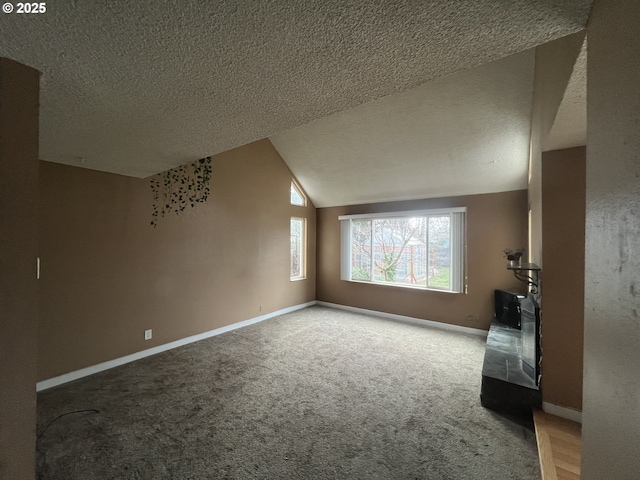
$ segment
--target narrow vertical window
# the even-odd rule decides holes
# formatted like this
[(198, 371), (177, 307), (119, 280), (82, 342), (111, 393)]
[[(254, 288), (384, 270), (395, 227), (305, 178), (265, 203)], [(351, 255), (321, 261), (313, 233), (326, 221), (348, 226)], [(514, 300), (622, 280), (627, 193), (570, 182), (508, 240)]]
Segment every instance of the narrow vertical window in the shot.
[(305, 219), (301, 218), (292, 217), (290, 225), (290, 241), (291, 245), (290, 250), (290, 280), (296, 280), (305, 278), (305, 238), (306, 234), (305, 223)]

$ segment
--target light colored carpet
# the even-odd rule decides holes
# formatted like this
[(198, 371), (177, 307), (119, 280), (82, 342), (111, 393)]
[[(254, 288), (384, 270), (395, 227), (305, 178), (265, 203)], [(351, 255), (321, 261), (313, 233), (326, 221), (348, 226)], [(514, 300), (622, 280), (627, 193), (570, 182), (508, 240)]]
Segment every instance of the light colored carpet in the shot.
[[(479, 398), (484, 338), (415, 326), (316, 306), (166, 352), (38, 394), (38, 475), (40, 479), (200, 479), (536, 479), (540, 478), (534, 432), (481, 407)], [(49, 423), (62, 413), (91, 408), (100, 411), (69, 414)]]

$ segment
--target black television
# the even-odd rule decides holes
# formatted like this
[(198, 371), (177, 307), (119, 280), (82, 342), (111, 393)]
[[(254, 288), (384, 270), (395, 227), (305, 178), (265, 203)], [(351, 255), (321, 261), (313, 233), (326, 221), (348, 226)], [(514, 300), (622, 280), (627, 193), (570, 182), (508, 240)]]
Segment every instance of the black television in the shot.
[(495, 316), (496, 320), (504, 324), (520, 329), (521, 327), (521, 307), (520, 303), (526, 296), (520, 293), (512, 292), (501, 290), (495, 290), (494, 295)]

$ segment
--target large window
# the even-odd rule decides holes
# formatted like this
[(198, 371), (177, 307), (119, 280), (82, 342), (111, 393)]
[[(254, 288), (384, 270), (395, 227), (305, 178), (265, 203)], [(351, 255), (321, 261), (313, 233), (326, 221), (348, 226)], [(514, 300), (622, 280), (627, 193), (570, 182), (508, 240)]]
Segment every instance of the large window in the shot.
[(341, 276), (343, 280), (432, 289), (454, 292), (464, 292), (464, 226), (465, 208), (449, 209), (341, 216)]
[(305, 240), (306, 234), (305, 223), (305, 219), (301, 218), (292, 217), (290, 227), (290, 276), (291, 280), (297, 280), (305, 278)]

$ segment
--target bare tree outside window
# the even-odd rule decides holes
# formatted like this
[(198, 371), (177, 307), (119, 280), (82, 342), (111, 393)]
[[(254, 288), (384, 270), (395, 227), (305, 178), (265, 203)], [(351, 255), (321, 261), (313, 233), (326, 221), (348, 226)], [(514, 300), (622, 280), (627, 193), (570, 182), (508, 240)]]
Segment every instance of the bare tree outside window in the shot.
[(450, 215), (438, 216), (425, 216), (389, 218), (355, 219), (351, 222), (351, 279), (355, 280), (450, 289)]
[(359, 221), (355, 219), (352, 223), (352, 279), (357, 280), (363, 280), (368, 281), (372, 279), (372, 222), (369, 220)]
[(374, 279), (378, 281), (412, 284), (416, 284), (419, 280), (415, 277), (415, 249), (424, 249), (425, 243), (425, 238), (420, 238), (420, 234), (424, 231), (425, 217), (415, 217), (413, 218), (390, 218), (373, 220), (374, 240), (374, 262), (375, 266)]

